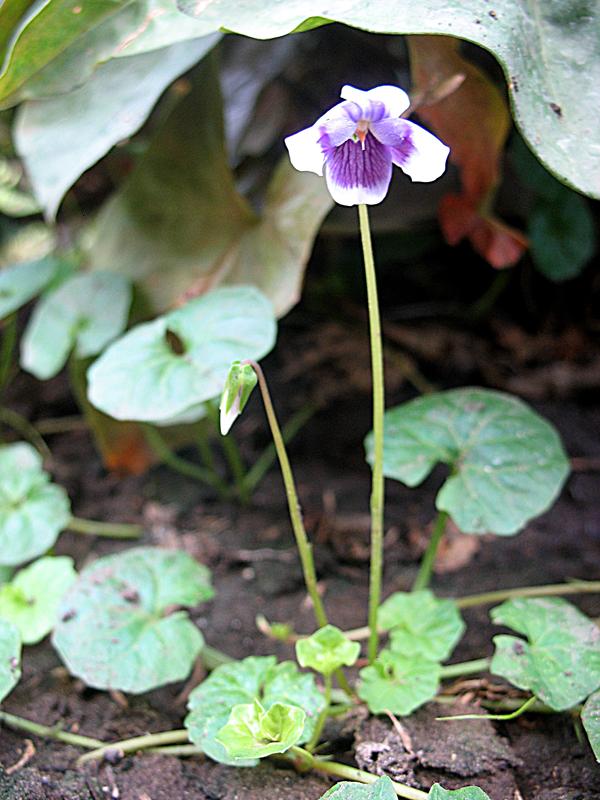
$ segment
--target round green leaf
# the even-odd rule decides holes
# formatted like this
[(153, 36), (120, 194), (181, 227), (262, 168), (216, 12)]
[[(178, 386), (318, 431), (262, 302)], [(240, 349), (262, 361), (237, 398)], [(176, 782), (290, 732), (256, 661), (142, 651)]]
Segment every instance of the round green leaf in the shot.
[(41, 458), (35, 449), (26, 443), (17, 443), (0, 447), (0, 564), (7, 566), (16, 566), (44, 554), (55, 542), (59, 534), (67, 525), (71, 517), (69, 499), (63, 488), (51, 483), (48, 475), (42, 468)]
[(0, 318), (4, 318), (28, 302), (37, 295), (49, 284), (60, 269), (60, 262), (52, 256), (46, 256), (40, 259), (25, 261), (3, 268), (0, 272)]
[(74, 346), (77, 358), (86, 358), (97, 354), (126, 327), (131, 301), (131, 287), (126, 279), (115, 273), (95, 272), (75, 276), (67, 280), (55, 291), (43, 298), (37, 305), (25, 332), (21, 344), (21, 366), (40, 379), (47, 379), (57, 374), (64, 365)]
[(432, 785), (428, 795), (429, 800), (490, 800), (489, 796), (481, 789), (475, 786), (464, 787), (457, 790), (449, 790), (445, 789), (438, 783)]
[(434, 697), (438, 689), (440, 677), (440, 665), (419, 655), (406, 656), (383, 649), (375, 662), (360, 671), (360, 683), (358, 689), (358, 696), (367, 703), (369, 710), (376, 715), (387, 711), (400, 715), (407, 715)]
[(572, 707), (586, 698), (600, 686), (600, 628), (571, 604), (560, 598), (511, 599), (490, 611), (492, 620), (527, 636), (528, 642), (516, 637), (504, 635), (494, 637), (495, 650), (490, 669), (493, 674), (500, 675), (521, 689), (529, 690), (554, 710), (561, 711)]
[(6, 696), (19, 681), (21, 674), (20, 666), (21, 648), (21, 644), (19, 634), (17, 628), (6, 620), (0, 619), (0, 701), (2, 701)]
[(591, 695), (586, 702), (582, 710), (581, 719), (592, 748), (598, 762), (600, 762), (600, 690)]
[(312, 674), (301, 674), (293, 662), (284, 662), (277, 664), (274, 656), (261, 657), (249, 657), (241, 661), (223, 665), (214, 670), (190, 695), (188, 706), (190, 712), (184, 722), (191, 740), (214, 760), (224, 764), (249, 765), (256, 762), (231, 758), (221, 743), (215, 737), (226, 724), (235, 705), (252, 703), (257, 699), (267, 711), (276, 703), (282, 703), (303, 709), (306, 718), (300, 742), (307, 742), (313, 733), (318, 717), (325, 704), (324, 697), (317, 688)]
[(102, 689), (116, 689), (138, 694), (187, 677), (203, 644), (203, 637), (184, 611), (176, 610), (179, 606), (194, 606), (213, 597), (208, 570), (185, 553), (156, 548), (140, 547), (99, 559), (82, 572), (78, 580), (63, 598), (59, 608), (59, 619), (52, 638), (53, 644), (71, 673), (79, 677), (90, 686)]
[(42, 557), (16, 574), (12, 581), (0, 587), (0, 617), (14, 624), (19, 631), (23, 643), (32, 644), (41, 640), (51, 631), (57, 620), (58, 608), (61, 598), (77, 577), (71, 557)]
[(151, 322), (137, 326), (109, 347), (88, 371), (90, 401), (102, 411), (117, 419), (158, 422), (176, 417), (197, 404), (220, 395), (232, 361), (250, 358), (257, 359), (269, 352), (275, 342), (276, 326), (272, 307), (268, 299), (252, 286), (219, 288)]
[(397, 796), (391, 779), (387, 776), (383, 776), (370, 785), (366, 785), (361, 783), (348, 781), (342, 781), (337, 783), (328, 790), (319, 800), (396, 800)]
[(253, 703), (234, 705), (227, 723), (217, 734), (216, 740), (224, 746), (230, 758), (239, 759), (263, 758), (276, 753), (283, 753), (300, 740), (305, 724), (306, 714), (300, 707), (276, 702), (266, 711), (256, 699)]
[(360, 643), (349, 640), (341, 630), (332, 625), (326, 625), (307, 638), (296, 641), (296, 657), (301, 666), (310, 668), (324, 675), (330, 675), (341, 666), (352, 666), (356, 661), (360, 652)]
[[(414, 400), (388, 411), (385, 416), (384, 474), (411, 486), (420, 484), (438, 462), (449, 465), (451, 474), (436, 497), (436, 508), (448, 512), (461, 531), (468, 533), (492, 533), (509, 536), (523, 528), (528, 521), (548, 509), (556, 498), (569, 472), (569, 464), (556, 430), (519, 399), (496, 391), (474, 388), (464, 388), (430, 395)], [(366, 439), (367, 459), (372, 462), (372, 433)]]
[(378, 626), (384, 630), (391, 630), (391, 648), (394, 652), (419, 655), (433, 661), (444, 661), (449, 656), (465, 630), (465, 626), (455, 602), (449, 599), (437, 599), (429, 589), (408, 593), (399, 592), (390, 596), (380, 607), (378, 614)]

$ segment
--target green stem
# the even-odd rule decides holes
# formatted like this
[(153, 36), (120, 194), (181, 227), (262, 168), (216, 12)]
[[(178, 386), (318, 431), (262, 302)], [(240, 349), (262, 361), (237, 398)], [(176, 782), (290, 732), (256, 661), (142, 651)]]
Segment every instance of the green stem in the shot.
[(119, 539), (136, 539), (140, 537), (142, 532), (142, 527), (136, 524), (116, 523), (103, 522), (72, 517), (65, 528), (71, 531), (84, 534)]
[(0, 346), (0, 392), (4, 390), (9, 379), (13, 363), (14, 351), (17, 338), (17, 316), (14, 312), (5, 320), (3, 328), (2, 339)]
[(200, 654), (200, 658), (206, 669), (211, 671), (224, 664), (230, 663), (235, 660), (221, 651), (204, 644)]
[[(236, 442), (232, 434), (225, 436), (219, 436), (224, 455), (234, 480), (235, 486), (241, 503), (245, 505), (249, 502), (250, 494), (246, 484), (246, 469)], [(219, 412), (217, 407), (211, 402), (207, 402), (205, 405), (216, 430), (219, 431)]]
[(307, 750), (312, 753), (319, 742), (322, 731), (330, 712), (331, 702), (332, 682), (332, 678), (330, 674), (324, 676), (324, 690), (325, 706), (318, 717), (313, 734), (306, 746)]
[(481, 673), (489, 670), (491, 659), (487, 658), (482, 658), (465, 662), (442, 666), (440, 675), (441, 679), (447, 679)]
[(94, 749), (103, 745), (102, 741), (92, 738), (60, 730), (58, 727), (52, 727), (40, 724), (27, 719), (16, 716), (4, 711), (0, 711), (0, 722), (15, 730), (21, 731), (44, 738), (57, 740), (72, 745), (89, 749)]
[(371, 514), (371, 545), (368, 623), (370, 631), (368, 645), (368, 660), (373, 663), (377, 655), (378, 645), (377, 618), (381, 595), (383, 564), (383, 525), (384, 503), (383, 449), (384, 439), (384, 377), (381, 332), (376, 278), (367, 205), (359, 204), (359, 219), (367, 289), (372, 369), (373, 401), (373, 447), (372, 480), (370, 508)]
[(595, 593), (600, 592), (600, 581), (583, 581), (579, 580), (567, 583), (524, 587), (500, 590), (486, 593), (471, 595), (456, 599), (456, 604), (461, 609), (490, 604), (516, 598), (531, 597), (558, 596), (574, 594)]
[(304, 526), (293, 475), (287, 452), (264, 374), (258, 363), (250, 360), (243, 362), (250, 364), (256, 373), (266, 413), (278, 458), (285, 487), (290, 517), (302, 566), (304, 579), (307, 591), (311, 599), (316, 620), (319, 627), (325, 626), (328, 622), (324, 606), (318, 591), (316, 573), (311, 547)]
[(31, 444), (32, 444), (44, 459), (50, 461), (52, 457), (50, 450), (41, 435), (36, 429), (26, 418), (9, 408), (0, 406), (0, 423), (1, 423), (13, 429)]
[[(493, 711), (514, 711), (523, 705), (523, 697), (506, 697), (502, 700), (488, 700), (484, 697), (478, 697), (477, 701), (480, 705)], [(530, 705), (529, 710), (537, 714), (556, 714), (556, 711), (543, 703), (539, 699)], [(432, 702), (442, 705), (453, 705), (459, 699), (459, 695), (449, 694), (439, 694), (434, 697)], [(576, 706), (568, 710), (572, 714), (577, 714), (581, 712), (581, 706)]]
[(434, 526), (430, 540), (421, 562), (419, 570), (413, 585), (412, 591), (418, 591), (427, 588), (431, 578), (438, 548), (445, 531), (448, 515), (446, 511), (439, 511), (435, 521)]
[(503, 714), (470, 714), (436, 717), (436, 721), (464, 720), (483, 719), (497, 721), (510, 721), (520, 716), (533, 706), (537, 699), (535, 695), (529, 698), (516, 709), (511, 712)]
[(147, 442), (162, 462), (174, 470), (185, 476), (209, 485), (215, 489), (221, 497), (225, 497), (228, 492), (226, 485), (216, 473), (186, 460), (174, 453), (157, 430), (149, 425), (143, 425), (142, 429)]
[(218, 474), (217, 471), (213, 453), (210, 444), (210, 438), (206, 419), (202, 419), (196, 424), (197, 435), (196, 439), (198, 448), (202, 461), (207, 469), (214, 474)]
[(103, 743), (96, 749), (92, 750), (79, 758), (77, 764), (82, 765), (90, 761), (103, 759), (106, 754), (114, 752), (118, 753), (120, 756), (154, 747), (186, 743), (189, 741), (188, 732), (186, 729), (180, 729), (148, 734), (108, 744)]
[[(312, 768), (320, 772), (337, 777), (366, 784), (373, 784), (380, 778), (377, 775), (343, 764), (318, 758), (314, 758)], [(393, 787), (396, 793), (399, 797), (409, 800), (425, 800), (429, 797), (428, 793), (423, 791), (392, 780)]]

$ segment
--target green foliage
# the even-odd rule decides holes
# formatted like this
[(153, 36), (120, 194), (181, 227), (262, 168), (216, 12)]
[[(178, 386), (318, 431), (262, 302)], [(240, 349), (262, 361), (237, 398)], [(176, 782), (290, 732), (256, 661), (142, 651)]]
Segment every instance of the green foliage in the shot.
[(151, 322), (138, 325), (110, 346), (88, 371), (89, 398), (93, 405), (116, 419), (159, 422), (170, 420), (219, 395), (223, 388), (232, 360), (249, 358), (257, 359), (269, 352), (275, 341), (276, 325), (271, 304), (256, 288), (239, 286), (216, 289)]
[(419, 655), (433, 661), (444, 661), (449, 656), (465, 630), (465, 625), (455, 602), (449, 599), (437, 599), (429, 589), (409, 593), (399, 592), (392, 595), (380, 606), (378, 617), (378, 626), (382, 629), (391, 631), (391, 648), (394, 652)]
[(18, 682), (21, 675), (20, 665), (21, 649), (21, 644), (18, 631), (16, 627), (6, 620), (0, 619), (0, 703)]
[(303, 709), (307, 717), (299, 743), (308, 741), (313, 733), (318, 717), (325, 705), (323, 696), (317, 688), (312, 674), (301, 674), (293, 662), (283, 662), (277, 665), (275, 656), (249, 657), (241, 661), (223, 665), (214, 670), (190, 695), (188, 707), (190, 712), (183, 723), (189, 732), (190, 740), (214, 760), (224, 764), (252, 765), (254, 760), (231, 758), (216, 736), (226, 724), (234, 706), (250, 704), (258, 700), (267, 711), (276, 703), (282, 703)]
[[(450, 476), (437, 495), (435, 507), (449, 513), (462, 532), (511, 535), (519, 531), (529, 520), (545, 511), (555, 500), (569, 472), (569, 464), (556, 430), (520, 400), (499, 392), (475, 388), (464, 388), (429, 395), (409, 402), (388, 411), (385, 416), (384, 474), (411, 486), (419, 485), (439, 461), (450, 466)], [(366, 439), (367, 459), (372, 460), (372, 433)]]
[(301, 666), (310, 668), (324, 675), (331, 675), (334, 671), (343, 666), (352, 666), (356, 661), (360, 652), (360, 643), (351, 641), (340, 629), (332, 625), (326, 625), (310, 636), (296, 642), (296, 657)]
[(265, 757), (278, 753), (283, 753), (298, 742), (302, 736), (306, 718), (305, 712), (297, 706), (276, 702), (266, 711), (257, 699), (253, 703), (237, 705), (233, 707), (227, 723), (217, 734), (215, 738), (226, 750), (230, 758), (252, 759)]
[(40, 259), (20, 262), (7, 267), (0, 271), (0, 318), (2, 319), (18, 309), (40, 293), (55, 277), (60, 268), (60, 262), (53, 256), (48, 255)]
[(0, 156), (0, 213), (13, 217), (23, 217), (37, 214), (41, 209), (36, 200), (27, 192), (20, 189), (19, 185), (22, 175), (22, 170), (15, 164), (7, 159)]
[(343, 781), (337, 783), (328, 790), (319, 800), (396, 800), (396, 793), (391, 779), (387, 776), (383, 776), (370, 785), (361, 784), (357, 782)]
[(59, 534), (67, 525), (71, 517), (69, 500), (63, 488), (51, 483), (48, 474), (43, 470), (41, 457), (31, 445), (22, 442), (0, 447), (0, 565), (15, 566), (42, 555), (54, 544)]
[(269, 183), (260, 218), (237, 190), (225, 150), (219, 85), (213, 59), (206, 59), (194, 76), (194, 89), (177, 107), (157, 134), (127, 180), (101, 211), (90, 245), (90, 260), (99, 270), (108, 265), (140, 284), (156, 309), (163, 310), (189, 296), (190, 287), (199, 293), (220, 284), (253, 284), (269, 297), (278, 315), (285, 313), (299, 299), (303, 273), (316, 232), (333, 203), (322, 178), (295, 170), (284, 156)]
[(563, 711), (582, 701), (600, 686), (600, 629), (574, 606), (560, 598), (511, 599), (490, 611), (492, 620), (527, 636), (528, 642), (513, 636), (501, 635), (493, 638), (496, 649), (491, 665), (491, 673), (502, 676), (521, 689), (529, 690), (554, 710)]
[(203, 645), (203, 638), (184, 610), (176, 610), (179, 606), (192, 607), (211, 598), (213, 594), (208, 570), (183, 552), (144, 547), (139, 547), (99, 559), (84, 570), (77, 581), (62, 599), (52, 642), (71, 673), (81, 678), (87, 685), (102, 689), (116, 689), (133, 693), (140, 693), (187, 677)]
[(66, 556), (40, 558), (27, 567), (18, 572), (10, 582), (0, 586), (0, 618), (12, 623), (18, 629), (23, 644), (33, 644), (44, 638), (53, 628), (57, 620), (58, 608), (61, 598), (76, 579), (76, 574), (72, 559)]
[(600, 762), (600, 691), (597, 691), (588, 698), (583, 708), (581, 716), (583, 726), (586, 732), (592, 748), (598, 762)]
[(364, 668), (360, 672), (361, 681), (358, 688), (358, 696), (367, 703), (369, 710), (376, 715), (389, 711), (395, 714), (406, 716), (435, 696), (439, 685), (441, 666), (437, 663), (417, 654), (405, 655), (384, 649), (373, 664)]
[(72, 276), (57, 289), (40, 300), (36, 307), (23, 336), (21, 344), (21, 366), (40, 379), (49, 379), (61, 371), (73, 347), (77, 358), (87, 358), (98, 353), (126, 328), (131, 300), (131, 288), (127, 280), (116, 273), (98, 272)]
[(438, 783), (432, 785), (428, 795), (429, 800), (490, 800), (487, 794), (481, 789), (475, 786), (464, 787), (457, 790), (449, 790), (445, 789)]

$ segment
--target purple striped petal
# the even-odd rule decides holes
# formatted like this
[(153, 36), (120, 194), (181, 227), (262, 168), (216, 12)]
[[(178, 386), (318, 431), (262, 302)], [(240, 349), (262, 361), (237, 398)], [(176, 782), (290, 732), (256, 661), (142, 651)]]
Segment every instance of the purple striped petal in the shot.
[(387, 85), (379, 86), (367, 91), (360, 90), (345, 84), (340, 93), (341, 97), (349, 101), (353, 101), (362, 108), (365, 113), (364, 119), (376, 121), (386, 117), (398, 117), (411, 105), (408, 96), (400, 87)]
[(363, 147), (361, 143), (350, 139), (329, 151), (325, 161), (325, 176), (329, 190), (334, 200), (341, 205), (374, 204), (380, 203), (386, 196), (392, 173), (392, 158), (390, 149), (368, 133)]
[(322, 176), (326, 154), (333, 148), (348, 140), (353, 135), (356, 128), (356, 122), (360, 119), (361, 109), (353, 102), (345, 101), (336, 105), (318, 119), (314, 125), (286, 138), (285, 143), (288, 149), (292, 165), (300, 171), (310, 171)]
[(401, 168), (413, 181), (424, 182), (434, 181), (442, 175), (446, 167), (446, 162), (449, 152), (449, 148), (433, 135), (420, 126), (406, 120), (387, 118), (371, 124), (372, 134), (383, 144), (390, 148), (393, 163)]

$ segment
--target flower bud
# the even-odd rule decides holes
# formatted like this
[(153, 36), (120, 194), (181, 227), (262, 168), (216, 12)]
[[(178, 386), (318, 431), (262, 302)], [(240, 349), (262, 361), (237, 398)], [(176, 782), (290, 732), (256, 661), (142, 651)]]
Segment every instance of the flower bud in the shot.
[(234, 361), (230, 368), (220, 402), (220, 429), (222, 435), (226, 435), (229, 431), (235, 420), (242, 412), (257, 382), (257, 377), (251, 364)]

